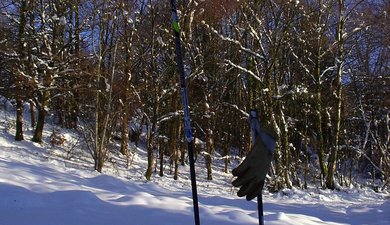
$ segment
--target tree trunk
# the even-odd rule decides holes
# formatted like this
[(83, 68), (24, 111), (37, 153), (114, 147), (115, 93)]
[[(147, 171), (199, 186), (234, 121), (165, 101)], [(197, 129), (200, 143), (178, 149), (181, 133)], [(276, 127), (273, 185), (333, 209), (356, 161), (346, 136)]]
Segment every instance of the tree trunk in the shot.
[(212, 151), (213, 146), (212, 145), (211, 130), (208, 128), (206, 131), (206, 149), (205, 160), (207, 172), (207, 180), (212, 180), (212, 155), (213, 149)]
[(328, 170), (325, 162), (324, 151), (325, 147), (324, 142), (324, 135), (322, 127), (322, 108), (321, 87), (321, 73), (320, 66), (321, 62), (320, 59), (321, 51), (319, 48), (317, 54), (316, 72), (317, 84), (317, 88), (315, 96), (315, 108), (316, 114), (315, 125), (317, 132), (317, 139), (318, 143), (317, 150), (322, 177), (326, 177), (328, 172)]
[[(105, 160), (104, 159), (103, 153), (103, 149), (99, 149), (97, 156), (97, 159), (95, 161), (95, 170), (100, 173), (102, 172), (102, 169), (104, 165)], [(103, 146), (100, 147), (103, 148)]]
[(186, 134), (183, 135), (183, 131), (182, 122), (179, 121), (178, 132), (178, 146), (180, 150), (180, 162), (182, 166), (185, 166), (186, 158), (186, 148), (184, 147), (184, 143), (187, 141), (182, 142), (182, 140), (186, 140), (184, 139), (186, 138), (181, 136)]
[(128, 144), (129, 138), (129, 129), (128, 118), (128, 114), (127, 112), (128, 110), (126, 106), (126, 102), (125, 100), (124, 104), (122, 116), (122, 121), (121, 140), (121, 146), (120, 150), (121, 154), (127, 157), (129, 154)]
[(174, 180), (177, 180), (178, 179), (179, 169), (178, 171), (179, 165), (178, 158), (180, 157), (176, 156), (174, 160)]
[(339, 145), (341, 118), (342, 104), (343, 100), (342, 93), (342, 76), (343, 72), (344, 40), (344, 26), (345, 22), (344, 13), (344, 0), (338, 0), (339, 12), (339, 20), (337, 28), (337, 34), (338, 52), (336, 60), (337, 67), (336, 88), (336, 97), (337, 101), (336, 106), (336, 112), (334, 136), (333, 142), (331, 150), (331, 153), (329, 157), (328, 169), (328, 173), (326, 179), (326, 184), (327, 188), (331, 189), (335, 188), (334, 178), (334, 174), (336, 169), (336, 164)]
[(145, 174), (145, 178), (148, 180), (150, 180), (152, 175), (153, 169), (153, 138), (151, 133), (152, 133), (150, 126), (148, 129), (147, 146), (147, 160), (148, 164), (146, 173)]
[(33, 142), (41, 143), (42, 141), (42, 135), (44, 126), (44, 122), (46, 113), (44, 108), (42, 106), (38, 111), (38, 116), (37, 125), (35, 130), (34, 135), (32, 139)]
[(33, 129), (36, 125), (35, 112), (34, 105), (33, 101), (30, 100), (30, 112), (31, 126)]
[(207, 180), (212, 180), (212, 164), (213, 144), (213, 139), (212, 134), (213, 136), (213, 132), (211, 129), (211, 113), (208, 98), (206, 94), (204, 97), (205, 102), (204, 103), (204, 110), (206, 118), (205, 119), (206, 125), (205, 130), (206, 134), (205, 135), (206, 149), (205, 160), (207, 172)]
[(23, 103), (21, 100), (17, 99), (16, 102), (16, 129), (15, 140), (18, 141), (24, 140), (23, 133)]
[(228, 134), (226, 134), (226, 137), (224, 141), (226, 143), (223, 143), (224, 149), (224, 154), (225, 160), (224, 158), (225, 164), (224, 172), (227, 173), (229, 172), (228, 169), (229, 164), (230, 160), (229, 158), (230, 154), (229, 143), (230, 145), (230, 135)]
[(155, 126), (157, 122), (157, 105), (156, 101), (154, 107), (153, 112), (153, 121), (149, 121), (151, 120), (148, 118), (147, 119), (147, 163), (148, 161), (147, 167), (147, 171), (145, 172), (145, 176), (147, 180), (150, 180), (153, 172), (153, 165), (154, 157), (153, 153), (154, 147), (155, 138), (154, 140), (155, 130)]
[(290, 158), (289, 143), (288, 136), (287, 125), (284, 118), (284, 114), (280, 108), (280, 114), (281, 118), (280, 121), (281, 130), (282, 130), (280, 139), (281, 147), (282, 151), (283, 151), (284, 179), (285, 184), (287, 187), (288, 188), (292, 188), (292, 185), (291, 180), (289, 174), (291, 172), (290, 169)]
[[(40, 105), (38, 108), (38, 117), (36, 129), (35, 129), (33, 138), (32, 139), (33, 142), (41, 143), (42, 141), (42, 135), (45, 122), (46, 114), (46, 108), (48, 101), (49, 97), (49, 93), (50, 94), (48, 90), (44, 90), (41, 97), (41, 102), (39, 103)], [(49, 85), (50, 81), (45, 85)], [(45, 86), (48, 87), (50, 86)]]
[(23, 84), (22, 74), (24, 71), (24, 62), (26, 53), (25, 52), (25, 42), (26, 44), (25, 35), (26, 25), (27, 21), (26, 17), (27, 11), (27, 0), (22, 0), (20, 8), (20, 20), (18, 37), (19, 45), (19, 61), (18, 70), (16, 74), (16, 127), (15, 140), (18, 141), (24, 140), (23, 133), (23, 103), (22, 99), (23, 89), (22, 90)]
[(308, 126), (308, 118), (307, 114), (308, 110), (307, 108), (307, 104), (305, 102), (304, 115), (304, 121), (305, 119), (303, 137), (305, 145), (304, 147), (305, 151), (305, 159), (304, 178), (304, 188), (307, 189), (308, 187), (307, 183), (309, 168), (309, 149)]
[(164, 174), (163, 169), (164, 171), (164, 151), (166, 144), (162, 143), (162, 140), (161, 143), (159, 145), (159, 156), (160, 166), (159, 171), (159, 175), (161, 178)]

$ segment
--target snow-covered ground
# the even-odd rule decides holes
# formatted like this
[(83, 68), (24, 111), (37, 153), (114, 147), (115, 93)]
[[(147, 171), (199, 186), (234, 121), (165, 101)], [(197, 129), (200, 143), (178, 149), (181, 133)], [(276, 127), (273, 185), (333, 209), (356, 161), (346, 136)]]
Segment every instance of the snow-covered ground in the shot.
[[(143, 149), (139, 148), (130, 168), (126, 169), (124, 159), (113, 153), (102, 175), (92, 170), (93, 163), (85, 149), (80, 148), (80, 141), (75, 133), (62, 130), (67, 139), (63, 147), (52, 147), (46, 142), (41, 145), (30, 142), (31, 130), (26, 130), (25, 135), (26, 141), (14, 142), (12, 124), (13, 114), (0, 112), (0, 225), (187, 225), (194, 224), (192, 205), (190, 181), (188, 177), (188, 167), (180, 167), (181, 174), (178, 181), (174, 181), (167, 167), (165, 176), (161, 178), (155, 175), (149, 183), (144, 178), (146, 159)], [(388, 193), (376, 193), (366, 188), (351, 188), (336, 192), (312, 188), (308, 190), (292, 189), (275, 194), (264, 192), (264, 206), (265, 224), (311, 224), (357, 224), (390, 225), (390, 199)], [(214, 168), (214, 181), (205, 181), (206, 174), (203, 161), (198, 159), (197, 167), (199, 202), (201, 225), (258, 224), (257, 213), (257, 206), (255, 201), (248, 202), (235, 196), (236, 190), (231, 187), (232, 175), (223, 173), (221, 168)], [(49, 126), (44, 136), (49, 137), (53, 128)]]

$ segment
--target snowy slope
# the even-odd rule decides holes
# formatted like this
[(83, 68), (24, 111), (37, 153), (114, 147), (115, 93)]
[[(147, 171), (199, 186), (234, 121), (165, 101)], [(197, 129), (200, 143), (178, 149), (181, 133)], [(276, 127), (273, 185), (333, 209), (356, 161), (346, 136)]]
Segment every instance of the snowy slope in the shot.
[[(92, 170), (93, 163), (86, 154), (76, 157), (75, 151), (83, 152), (83, 149), (75, 149), (70, 142), (74, 134), (67, 134), (67, 144), (62, 147), (52, 147), (47, 144), (40, 145), (27, 141), (17, 142), (13, 141), (12, 130), (9, 126), (9, 116), (0, 116), (0, 225), (187, 225), (194, 224), (192, 209), (191, 191), (187, 167), (181, 168), (182, 172), (178, 181), (174, 181), (169, 174), (161, 178), (156, 175), (150, 183), (143, 179), (146, 163), (145, 153), (139, 149), (130, 169), (125, 169), (120, 158), (114, 154), (103, 175)], [(313, 189), (308, 191), (296, 190), (286, 190), (277, 194), (264, 193), (265, 224), (365, 224), (390, 225), (390, 200), (386, 193), (378, 194), (370, 190), (353, 188), (338, 192)], [(201, 225), (257, 224), (256, 201), (248, 202), (235, 196), (235, 190), (230, 187), (231, 175), (222, 173), (220, 168), (215, 168), (213, 182), (205, 182), (204, 163), (200, 159), (197, 163)], [(26, 141), (31, 135), (31, 131), (26, 130)]]

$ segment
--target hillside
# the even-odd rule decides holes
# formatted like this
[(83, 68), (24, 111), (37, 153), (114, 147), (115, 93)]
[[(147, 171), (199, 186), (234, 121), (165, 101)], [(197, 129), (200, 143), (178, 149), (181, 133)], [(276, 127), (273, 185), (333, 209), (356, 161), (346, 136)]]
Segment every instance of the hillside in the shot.
[[(193, 224), (192, 204), (190, 184), (187, 167), (183, 167), (178, 181), (174, 181), (169, 174), (162, 177), (155, 175), (150, 183), (145, 180), (143, 174), (146, 168), (146, 155), (143, 149), (139, 148), (130, 168), (126, 169), (124, 160), (113, 152), (110, 161), (102, 174), (93, 171), (93, 162), (86, 151), (82, 148), (77, 134), (66, 130), (60, 130), (66, 137), (65, 145), (53, 147), (47, 141), (40, 145), (30, 142), (31, 131), (26, 130), (26, 141), (18, 142), (13, 141), (12, 114), (2, 112), (0, 119), (0, 225), (153, 225), (186, 225)], [(336, 192), (314, 188), (307, 190), (285, 190), (275, 194), (264, 192), (265, 224), (370, 224), (385, 225), (390, 224), (390, 201), (387, 193), (376, 193), (370, 189), (353, 187)], [(205, 181), (206, 173), (203, 162), (199, 159), (196, 166), (198, 179), (201, 224), (210, 225), (257, 224), (256, 201), (248, 202), (235, 196), (235, 190), (230, 186), (231, 175), (222, 173), (222, 168), (214, 168), (214, 181)], [(44, 137), (50, 136), (50, 131)], [(55, 129), (50, 127), (45, 130)]]

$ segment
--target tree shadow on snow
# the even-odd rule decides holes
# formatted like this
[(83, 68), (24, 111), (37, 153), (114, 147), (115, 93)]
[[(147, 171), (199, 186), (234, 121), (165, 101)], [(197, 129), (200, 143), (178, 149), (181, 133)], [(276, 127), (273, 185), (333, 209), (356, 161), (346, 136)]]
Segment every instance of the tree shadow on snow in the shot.
[[(387, 201), (382, 204), (376, 205), (357, 204), (346, 207), (342, 209), (335, 207), (328, 207), (324, 205), (312, 204), (283, 203), (283, 199), (276, 204), (274, 203), (264, 202), (264, 216), (265, 224), (279, 224), (283, 225), (290, 224), (297, 224), (301, 225), (310, 224), (310, 225), (317, 224), (342, 224), (361, 225), (365, 224), (370, 225), (386, 225), (390, 224), (390, 201)], [(257, 202), (253, 200), (249, 202), (244, 199), (233, 198), (227, 201), (227, 198), (217, 197), (208, 197), (207, 202), (207, 207), (224, 207), (227, 209), (231, 208), (238, 209), (242, 209), (241, 214), (247, 214), (247, 224), (258, 224)]]

